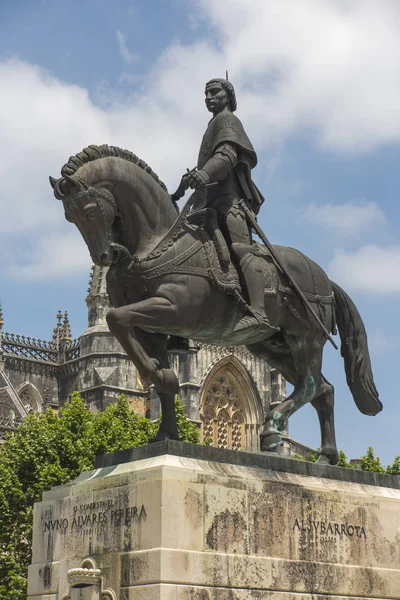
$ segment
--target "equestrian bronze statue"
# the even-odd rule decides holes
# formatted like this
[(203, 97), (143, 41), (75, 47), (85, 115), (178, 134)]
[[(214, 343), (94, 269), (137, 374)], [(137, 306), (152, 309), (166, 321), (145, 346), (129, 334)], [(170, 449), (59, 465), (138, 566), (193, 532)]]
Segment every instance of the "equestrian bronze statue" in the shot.
[[(338, 456), (334, 428), (334, 389), (321, 373), (323, 346), (338, 327), (348, 384), (357, 406), (363, 414), (374, 415), (383, 409), (373, 379), (365, 329), (356, 307), (346, 292), (330, 280), (321, 268), (298, 250), (270, 244), (262, 232), (263, 245), (252, 240), (252, 230), (260, 232), (256, 217), (264, 198), (250, 177), (257, 160), (256, 153), (239, 119), (234, 115), (236, 100), (232, 83), (215, 78), (206, 84), (206, 106), (213, 115), (202, 140), (197, 167), (183, 175), (179, 189), (171, 196), (164, 185), (148, 165), (131, 152), (110, 145), (90, 146), (69, 159), (58, 179), (50, 178), (56, 198), (63, 201), (66, 219), (77, 226), (88, 247), (93, 263), (108, 267), (107, 288), (113, 308), (107, 314), (108, 325), (144, 379), (154, 384), (161, 400), (162, 416), (159, 430), (153, 441), (178, 438), (173, 398), (179, 391), (179, 381), (168, 363), (167, 338), (190, 338), (201, 342), (223, 346), (242, 345), (280, 371), (286, 380), (294, 386), (293, 393), (267, 414), (261, 437), (261, 450), (275, 450), (280, 443), (286, 419), (309, 401), (317, 409), (321, 430), (321, 462), (336, 464)], [(189, 187), (194, 191), (179, 215), (176, 202)]]

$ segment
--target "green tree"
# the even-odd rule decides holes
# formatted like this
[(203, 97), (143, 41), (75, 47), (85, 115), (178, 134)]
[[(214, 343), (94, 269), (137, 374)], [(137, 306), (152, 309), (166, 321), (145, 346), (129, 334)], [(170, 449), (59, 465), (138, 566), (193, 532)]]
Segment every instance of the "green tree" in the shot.
[(337, 466), (347, 468), (354, 468), (348, 460), (346, 455), (343, 450), (339, 450), (338, 455), (338, 461)]
[(178, 431), (180, 439), (191, 443), (198, 444), (200, 439), (200, 434), (198, 426), (194, 423), (190, 421), (187, 417), (184, 406), (179, 397), (177, 397), (175, 401), (175, 409), (177, 421)]
[[(54, 486), (63, 484), (75, 478), (83, 471), (93, 469), (95, 455), (143, 445), (157, 432), (157, 424), (134, 413), (130, 408), (126, 397), (121, 396), (117, 403), (108, 407), (105, 411), (95, 413), (86, 408), (84, 402), (78, 393), (74, 393), (70, 401), (56, 415), (49, 409), (46, 413), (29, 415), (13, 435), (6, 440), (0, 454), (0, 600), (26, 600), (27, 569), (31, 558), (33, 503), (41, 500), (42, 492)], [(200, 440), (197, 426), (187, 419), (181, 400), (176, 400), (176, 406), (179, 432), (182, 440), (196, 443)]]
[(369, 471), (381, 473), (385, 473), (385, 470), (380, 461), (380, 457), (375, 457), (373, 448), (370, 446), (368, 446), (366, 455), (361, 457), (360, 468), (365, 471)]
[(303, 461), (315, 463), (318, 459), (318, 458), (320, 454), (319, 448), (317, 451), (311, 452), (306, 456), (304, 456), (296, 452), (293, 453), (292, 457)]
[(314, 452), (311, 452), (307, 455), (306, 460), (313, 463), (316, 463), (319, 457), (320, 453), (319, 449)]
[(386, 470), (386, 474), (395, 475), (397, 476), (400, 475), (400, 456), (396, 456), (392, 465), (388, 466)]

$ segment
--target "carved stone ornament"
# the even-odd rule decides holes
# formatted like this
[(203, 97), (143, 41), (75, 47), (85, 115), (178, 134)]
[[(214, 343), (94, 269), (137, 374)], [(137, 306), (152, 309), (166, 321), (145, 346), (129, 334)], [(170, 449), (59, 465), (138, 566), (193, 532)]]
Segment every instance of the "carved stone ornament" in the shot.
[(88, 558), (83, 560), (78, 568), (70, 569), (67, 573), (67, 580), (70, 587), (69, 593), (62, 596), (61, 600), (118, 600), (114, 591), (110, 589), (103, 589), (103, 579), (101, 569), (97, 568), (93, 559)]

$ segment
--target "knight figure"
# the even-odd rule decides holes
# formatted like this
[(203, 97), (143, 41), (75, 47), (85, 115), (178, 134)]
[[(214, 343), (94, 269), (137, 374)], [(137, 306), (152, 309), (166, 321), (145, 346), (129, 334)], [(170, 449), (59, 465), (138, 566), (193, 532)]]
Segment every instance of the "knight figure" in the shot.
[(265, 200), (251, 178), (251, 170), (257, 165), (257, 156), (240, 120), (233, 114), (237, 107), (236, 97), (233, 85), (226, 79), (212, 79), (206, 84), (205, 93), (206, 107), (213, 115), (204, 134), (199, 153), (197, 167), (183, 176), (181, 185), (185, 190), (189, 187), (196, 191), (192, 212), (206, 207), (215, 209), (218, 216), (218, 227), (222, 232), (246, 289), (250, 304), (249, 311), (237, 324), (235, 332), (258, 328), (271, 329), (264, 307), (264, 283), (259, 262), (264, 260), (258, 256), (252, 243), (251, 230), (243, 210), (240, 205), (240, 200), (244, 201), (249, 209), (256, 214)]

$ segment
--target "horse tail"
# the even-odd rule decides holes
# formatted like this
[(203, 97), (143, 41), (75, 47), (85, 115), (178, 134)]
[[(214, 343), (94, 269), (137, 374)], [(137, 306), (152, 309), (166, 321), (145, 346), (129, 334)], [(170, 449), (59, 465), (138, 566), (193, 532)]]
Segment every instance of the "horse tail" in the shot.
[(374, 382), (365, 328), (361, 317), (354, 303), (344, 290), (335, 283), (331, 281), (335, 299), (337, 323), (341, 340), (341, 354), (344, 360), (347, 383), (358, 408), (364, 415), (375, 415), (382, 410), (382, 405)]

